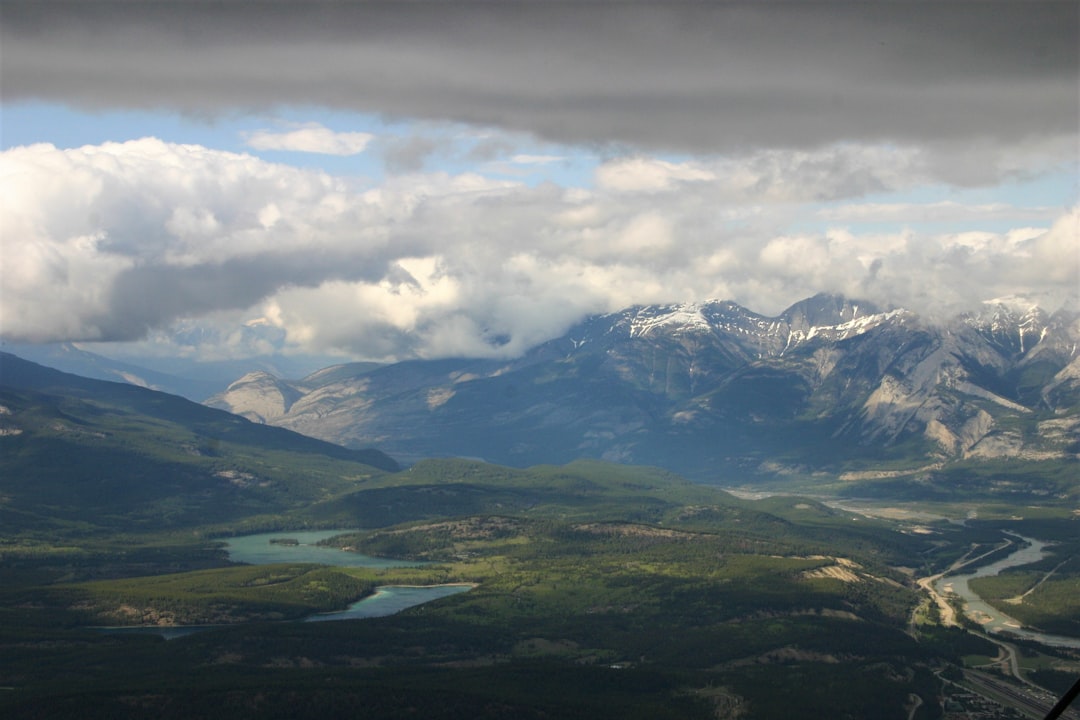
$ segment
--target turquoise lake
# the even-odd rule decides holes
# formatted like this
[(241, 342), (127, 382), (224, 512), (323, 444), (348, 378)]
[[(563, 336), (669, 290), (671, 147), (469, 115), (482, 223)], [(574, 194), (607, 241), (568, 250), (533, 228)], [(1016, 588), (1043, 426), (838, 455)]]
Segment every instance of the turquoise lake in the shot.
[[(349, 530), (325, 530), (296, 532), (285, 531), (233, 537), (224, 540), (230, 560), (254, 565), (281, 563), (314, 563), (342, 567), (392, 568), (399, 567), (418, 567), (427, 563), (373, 557), (347, 551), (337, 547), (316, 545), (319, 541), (353, 531)], [(388, 616), (409, 608), (472, 589), (473, 585), (461, 584), (428, 586), (379, 586), (374, 594), (352, 604), (344, 610), (307, 616), (301, 622), (323, 622), (361, 619)], [(187, 626), (153, 626), (98, 628), (103, 631), (116, 634), (129, 633), (156, 634), (168, 640), (228, 625)], [(296, 541), (296, 545), (270, 541), (283, 540)]]
[(392, 615), (405, 609), (472, 589), (473, 585), (439, 585), (435, 586), (382, 586), (377, 588), (375, 594), (356, 602), (343, 611), (317, 614), (305, 618), (302, 622), (316, 622), (368, 618)]
[[(320, 546), (315, 543), (344, 533), (357, 532), (353, 530), (298, 531), (285, 531), (224, 538), (230, 561), (255, 565), (295, 562), (323, 564), (344, 567), (392, 568), (421, 566), (426, 563), (372, 557), (329, 546)], [(274, 539), (285, 539), (298, 541), (297, 545), (270, 543)]]
[[(426, 563), (372, 557), (329, 546), (316, 545), (320, 541), (351, 531), (347, 530), (263, 533), (227, 539), (226, 547), (231, 561), (252, 564), (266, 564), (286, 562), (318, 563), (339, 566), (376, 568), (417, 567)], [(472, 585), (439, 585), (435, 586), (380, 586), (374, 594), (354, 603), (342, 611), (316, 614), (305, 618), (303, 622), (319, 622), (370, 618), (391, 615), (408, 608), (471, 589)], [(274, 539), (279, 540), (285, 539), (298, 541), (296, 545), (269, 542)]]

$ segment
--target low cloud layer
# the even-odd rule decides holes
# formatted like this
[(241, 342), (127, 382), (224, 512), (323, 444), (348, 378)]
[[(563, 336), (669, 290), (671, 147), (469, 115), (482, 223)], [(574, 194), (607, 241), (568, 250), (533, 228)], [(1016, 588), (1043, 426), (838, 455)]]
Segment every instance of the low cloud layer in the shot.
[[(0, 217), (6, 233), (0, 283), (3, 337), (10, 340), (135, 340), (195, 317), (222, 332), (254, 320), (295, 353), (337, 351), (372, 359), (461, 355), (513, 355), (561, 331), (585, 315), (639, 303), (729, 298), (765, 314), (819, 291), (832, 291), (927, 312), (964, 309), (991, 297), (1016, 293), (1070, 293), (1080, 286), (1076, 241), (1080, 216), (1076, 209), (969, 207), (947, 202), (923, 206), (921, 212), (959, 222), (988, 213), (1014, 223), (1013, 231), (931, 233), (916, 229), (864, 232), (843, 223), (863, 219), (862, 206), (843, 203), (872, 187), (901, 188), (920, 181), (924, 169), (918, 152), (881, 146), (841, 146), (811, 153), (767, 151), (744, 158), (678, 163), (642, 155), (601, 164), (592, 187), (529, 186), (472, 173), (397, 175), (374, 187), (245, 155), (149, 139), (71, 149), (36, 144), (0, 153)], [(898, 205), (876, 208), (876, 214), (900, 216), (914, 209)], [(795, 230), (823, 213), (827, 219), (821, 230)], [(826, 211), (817, 204), (823, 196), (840, 202)]]

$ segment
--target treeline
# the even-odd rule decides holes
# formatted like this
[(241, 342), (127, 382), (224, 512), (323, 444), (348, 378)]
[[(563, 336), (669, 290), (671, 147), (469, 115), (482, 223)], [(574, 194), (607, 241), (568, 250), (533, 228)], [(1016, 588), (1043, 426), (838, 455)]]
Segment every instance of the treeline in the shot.
[(316, 612), (340, 609), (349, 603), (373, 592), (376, 583), (334, 568), (299, 564), (233, 567), (169, 575), (52, 586), (39, 592), (39, 597), (58, 606), (76, 610), (87, 618), (88, 624), (129, 625), (159, 624), (176, 625), (225, 623), (259, 619), (294, 619)]

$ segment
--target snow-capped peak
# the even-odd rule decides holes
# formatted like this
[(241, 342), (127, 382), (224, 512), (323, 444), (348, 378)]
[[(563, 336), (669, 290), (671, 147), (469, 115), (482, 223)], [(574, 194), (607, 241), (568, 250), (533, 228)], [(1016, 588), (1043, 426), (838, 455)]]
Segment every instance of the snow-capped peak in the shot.
[(630, 337), (643, 336), (660, 327), (666, 327), (674, 326), (681, 330), (694, 330), (707, 332), (712, 330), (712, 325), (702, 312), (703, 306), (698, 303), (691, 303), (678, 305), (642, 308), (630, 318)]

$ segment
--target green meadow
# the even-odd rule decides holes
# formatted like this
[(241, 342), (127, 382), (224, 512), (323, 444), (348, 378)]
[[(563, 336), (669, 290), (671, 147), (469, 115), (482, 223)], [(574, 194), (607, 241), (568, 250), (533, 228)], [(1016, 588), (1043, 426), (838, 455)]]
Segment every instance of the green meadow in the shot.
[[(913, 581), (1000, 546), (1003, 529), (1055, 543), (1046, 562), (991, 578), (983, 590), (994, 603), (1027, 593), (1008, 613), (1049, 631), (1076, 632), (1075, 520), (1055, 504), (1006, 513), (1000, 500), (911, 505), (924, 514), (968, 517), (966, 522), (877, 518), (789, 494), (748, 501), (660, 470), (591, 461), (517, 469), (461, 459), (427, 460), (403, 470), (380, 454), (348, 451), (126, 386), (49, 390), (49, 375), (32, 389), (4, 390), (0, 401), (23, 432), (4, 435), (0, 499), (0, 713), (10, 718), (320, 718), (351, 716), (383, 718), (884, 718), (938, 718), (939, 672), (996, 655), (993, 645), (959, 628), (943, 628)], [(412, 567), (348, 567), (287, 561), (264, 565), (236, 564), (224, 548), (228, 537), (271, 531), (284, 551), (292, 532), (355, 527), (324, 542), (368, 555), (424, 564)], [(465, 583), (473, 589), (383, 617), (303, 624), (305, 616), (344, 608), (384, 585), (435, 585)], [(1026, 672), (1057, 688), (1076, 653), (1046, 649)], [(213, 626), (169, 641), (151, 631), (186, 626)], [(109, 634), (101, 626), (147, 630)]]

